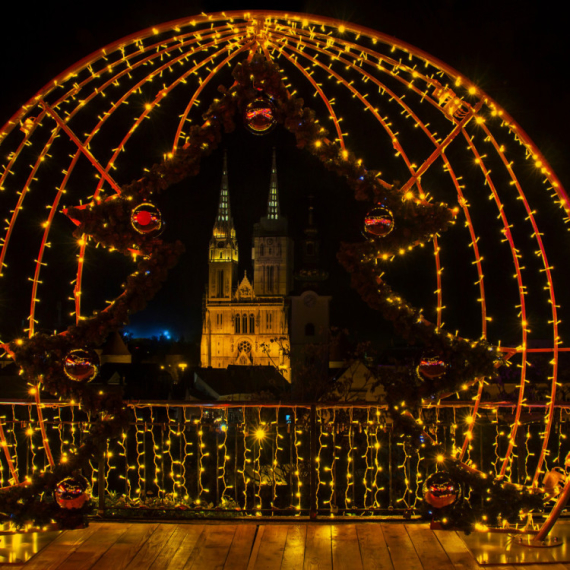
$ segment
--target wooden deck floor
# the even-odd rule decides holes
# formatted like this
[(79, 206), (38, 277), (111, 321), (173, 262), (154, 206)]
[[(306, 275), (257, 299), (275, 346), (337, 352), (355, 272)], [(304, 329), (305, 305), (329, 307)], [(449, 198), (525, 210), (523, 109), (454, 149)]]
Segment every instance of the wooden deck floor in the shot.
[[(62, 532), (54, 541), (23, 565), (0, 565), (1, 569), (24, 570), (223, 570), (475, 570), (480, 568), (455, 532), (431, 531), (427, 525), (410, 525), (383, 523), (329, 524), (318, 523), (272, 524), (259, 524), (245, 522), (237, 524), (92, 523), (87, 529)], [(570, 565), (552, 564), (546, 565), (515, 566), (522, 570), (570, 570)], [(485, 566), (490, 570), (514, 570), (514, 566)]]

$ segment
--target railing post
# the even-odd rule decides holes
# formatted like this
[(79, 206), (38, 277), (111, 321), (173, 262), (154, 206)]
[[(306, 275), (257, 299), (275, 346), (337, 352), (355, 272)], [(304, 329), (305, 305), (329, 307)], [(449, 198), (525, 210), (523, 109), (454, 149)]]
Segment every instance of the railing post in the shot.
[(98, 516), (104, 517), (105, 513), (105, 450), (103, 446), (101, 446), (98, 456)]
[(318, 466), (316, 462), (317, 452), (316, 416), (316, 408), (315, 404), (312, 404), (310, 410), (310, 488), (310, 519), (313, 520), (317, 518), (317, 508), (316, 485), (317, 475), (316, 470)]

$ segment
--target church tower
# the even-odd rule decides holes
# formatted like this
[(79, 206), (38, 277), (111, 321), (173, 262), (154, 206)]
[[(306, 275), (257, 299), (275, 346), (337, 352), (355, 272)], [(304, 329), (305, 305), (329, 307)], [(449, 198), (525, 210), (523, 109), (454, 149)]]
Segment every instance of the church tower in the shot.
[(288, 236), (288, 225), (287, 220), (280, 212), (275, 149), (273, 149), (272, 164), (267, 210), (267, 215), (261, 218), (259, 223), (255, 224), (252, 257), (254, 268), (254, 291), (257, 296), (285, 296), (289, 294), (292, 288), (293, 250), (292, 240)]
[(209, 246), (209, 274), (208, 299), (231, 299), (237, 278), (238, 260), (238, 249), (235, 230), (230, 208), (227, 166), (227, 156), (225, 152), (217, 216)]

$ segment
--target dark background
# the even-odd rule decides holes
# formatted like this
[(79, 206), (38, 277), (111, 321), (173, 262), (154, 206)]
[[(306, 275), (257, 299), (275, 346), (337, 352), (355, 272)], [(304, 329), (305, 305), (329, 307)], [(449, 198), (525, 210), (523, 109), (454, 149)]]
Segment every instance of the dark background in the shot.
[[(124, 36), (159, 23), (204, 12), (238, 9), (271, 9), (319, 14), (370, 27), (407, 42), (444, 61), (470, 78), (509, 112), (537, 144), (566, 187), (570, 186), (568, 127), (568, 44), (565, 20), (551, 3), (439, 1), (378, 2), (368, 3), (358, 1), (256, 2), (239, 3), (210, 1), (196, 2), (155, 1), (115, 2), (104, 0), (96, 3), (54, 2), (32, 7), (25, 3), (12, 3), (2, 11), (3, 34), (0, 38), (1, 56), (0, 124), (4, 124), (30, 97), (52, 78), (88, 54)], [(144, 314), (134, 317), (132, 329), (135, 334), (156, 334), (168, 328), (173, 336), (195, 337), (199, 332), (199, 300), (205, 276), (204, 268), (191, 261), (176, 269), (169, 284)], [(260, 170), (261, 197), (253, 208), (239, 199), (231, 199), (242, 259), (249, 258), (248, 241), (251, 225), (263, 212), (269, 172), (270, 149), (266, 142), (251, 141), (249, 153), (259, 158)], [(336, 296), (343, 295), (343, 303), (333, 306), (333, 320), (340, 325), (361, 329), (366, 334), (378, 329), (365, 318), (366, 310), (348, 290), (348, 276), (333, 268), (331, 290)], [(283, 209), (291, 218), (293, 234), (299, 236), (307, 203), (295, 202), (295, 193), (283, 191), (297, 182), (294, 175), (280, 170)], [(325, 240), (324, 253), (329, 264), (333, 264), (335, 247), (328, 239), (342, 221), (339, 203), (328, 204), (317, 200)], [(237, 191), (244, 183), (239, 168), (250, 169), (240, 158), (241, 144), (237, 137), (226, 142), (230, 158), (230, 189)], [(200, 241), (198, 261), (204, 254), (215, 212), (215, 200), (209, 200), (200, 223), (193, 228), (194, 239)], [(181, 190), (173, 189), (169, 204), (161, 204), (166, 213), (199, 207), (201, 201), (195, 197), (186, 202), (175, 193)], [(221, 158), (219, 151), (204, 168), (202, 183), (212, 180), (218, 189)], [(167, 240), (176, 239), (188, 224), (180, 217), (169, 225)], [(280, 134), (273, 134), (270, 143), (286, 149), (289, 142)], [(172, 298), (194, 299), (185, 309), (172, 303)], [(282, 150), (278, 160), (296, 159), (293, 150)], [(249, 267), (242, 263), (240, 274)]]

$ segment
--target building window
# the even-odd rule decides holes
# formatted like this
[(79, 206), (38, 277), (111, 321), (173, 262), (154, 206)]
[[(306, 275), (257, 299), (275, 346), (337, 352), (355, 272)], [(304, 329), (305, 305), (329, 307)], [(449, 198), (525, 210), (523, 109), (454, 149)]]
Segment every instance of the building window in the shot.
[(312, 323), (307, 323), (305, 326), (305, 336), (314, 336), (315, 334), (315, 325)]
[(268, 268), (267, 266), (267, 291), (269, 292), (273, 292), (274, 288), (274, 268), (273, 266), (269, 266)]
[(220, 253), (219, 258), (222, 259), (223, 259), (223, 253), (221, 250)]
[(240, 317), (241, 316), (237, 315), (235, 317), (235, 333), (238, 334), (240, 333)]
[(252, 314), (250, 314), (249, 321), (249, 332), (250, 334), (254, 334), (255, 330), (255, 326), (254, 315)]
[(224, 295), (224, 272), (225, 271), (222, 270), (218, 271), (218, 286), (217, 297), (223, 297)]
[(272, 328), (272, 316), (269, 312), (267, 313), (266, 314), (266, 328), (267, 330), (271, 330)]
[(242, 319), (242, 332), (245, 334), (247, 334), (247, 315), (245, 314), (243, 314)]
[(264, 245), (263, 242), (260, 246), (260, 256), (264, 256)]

